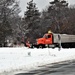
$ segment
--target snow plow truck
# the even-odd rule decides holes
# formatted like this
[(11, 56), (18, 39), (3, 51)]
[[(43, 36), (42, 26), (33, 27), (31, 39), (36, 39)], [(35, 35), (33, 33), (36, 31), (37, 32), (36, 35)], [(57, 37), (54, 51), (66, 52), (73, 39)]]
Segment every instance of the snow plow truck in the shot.
[(36, 43), (32, 44), (33, 43), (29, 43), (29, 45), (25, 45), (28, 47), (31, 48), (37, 47), (35, 48), (46, 48), (46, 47), (50, 48), (54, 48), (58, 47), (61, 48), (59, 47), (66, 48), (75, 48), (75, 35), (61, 34), (56, 34), (50, 31), (47, 32), (49, 33), (43, 34), (45, 35), (41, 38), (36, 39)]

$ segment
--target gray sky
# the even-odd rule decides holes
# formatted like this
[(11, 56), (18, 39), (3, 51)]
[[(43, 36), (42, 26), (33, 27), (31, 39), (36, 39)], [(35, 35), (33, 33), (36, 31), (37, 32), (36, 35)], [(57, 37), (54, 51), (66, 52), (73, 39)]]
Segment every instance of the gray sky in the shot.
[[(44, 9), (48, 6), (50, 1), (54, 1), (52, 0), (34, 0), (34, 2), (35, 2), (37, 6), (40, 11), (43, 9)], [(31, 1), (29, 0), (18, 0), (20, 1), (20, 5), (21, 11), (20, 16), (23, 16), (24, 15), (24, 11), (26, 11), (27, 2)], [(75, 0), (65, 0), (68, 1), (69, 4), (72, 5), (70, 4), (75, 4)]]

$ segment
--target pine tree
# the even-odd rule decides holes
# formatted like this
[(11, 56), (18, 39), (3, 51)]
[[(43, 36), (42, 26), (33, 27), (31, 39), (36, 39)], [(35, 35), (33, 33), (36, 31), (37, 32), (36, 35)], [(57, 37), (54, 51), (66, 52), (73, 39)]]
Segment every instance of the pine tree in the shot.
[[(34, 34), (38, 33), (36, 31), (37, 28), (38, 30), (40, 18), (40, 13), (37, 7), (36, 8), (36, 3), (32, 2), (34, 1), (32, 0), (26, 4), (28, 5), (27, 8), (27, 9), (24, 16), (25, 20), (27, 26), (25, 27), (28, 29), (26, 29), (28, 32), (28, 36), (36, 36)], [(31, 35), (31, 33), (32, 33), (32, 34)]]
[(27, 11), (25, 13), (25, 19), (27, 22), (32, 21), (33, 21), (37, 18), (39, 18), (40, 14), (38, 9), (37, 8), (35, 3), (33, 3), (33, 0), (31, 0), (28, 4), (27, 2), (28, 7), (27, 5)]

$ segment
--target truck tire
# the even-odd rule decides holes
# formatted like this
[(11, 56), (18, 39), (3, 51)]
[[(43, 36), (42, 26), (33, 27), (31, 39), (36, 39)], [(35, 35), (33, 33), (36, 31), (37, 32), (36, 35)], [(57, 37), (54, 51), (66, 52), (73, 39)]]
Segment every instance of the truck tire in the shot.
[(40, 43), (39, 48), (45, 48), (45, 45), (41, 44)]
[(39, 48), (43, 48), (42, 45), (39, 45)]

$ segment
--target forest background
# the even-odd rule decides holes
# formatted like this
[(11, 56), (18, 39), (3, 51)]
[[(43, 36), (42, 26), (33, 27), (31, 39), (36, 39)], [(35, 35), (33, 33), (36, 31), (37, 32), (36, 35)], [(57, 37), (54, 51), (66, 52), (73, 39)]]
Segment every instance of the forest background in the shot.
[(0, 0), (0, 46), (3, 46), (4, 47), (6, 42), (9, 42), (7, 41), (11, 42), (10, 40), (14, 41), (15, 42), (24, 42), (28, 39), (32, 41), (32, 42), (36, 39), (43, 36), (44, 34), (48, 32), (48, 30), (50, 30), (54, 33), (69, 34), (75, 34), (75, 5), (71, 5), (69, 6), (68, 2), (64, 0), (56, 0), (49, 2), (49, 6), (44, 9), (40, 12), (38, 6), (37, 8), (37, 4), (32, 1), (34, 0), (29, 1), (27, 4), (27, 5), (26, 9), (24, 13), (24, 17), (19, 16), (19, 14), (21, 11), (20, 7), (19, 6), (19, 1), (13, 0)]

